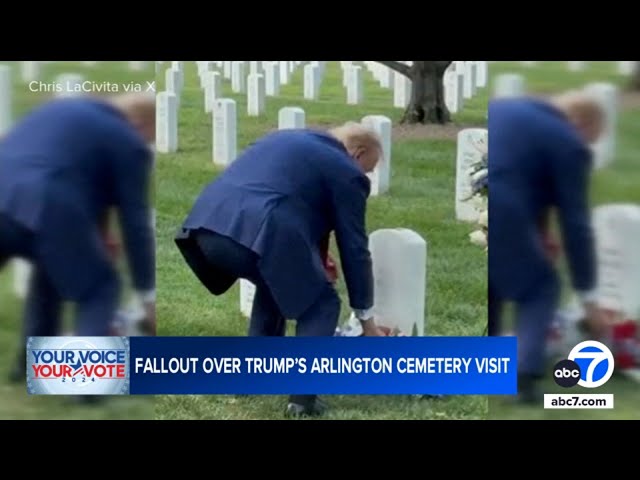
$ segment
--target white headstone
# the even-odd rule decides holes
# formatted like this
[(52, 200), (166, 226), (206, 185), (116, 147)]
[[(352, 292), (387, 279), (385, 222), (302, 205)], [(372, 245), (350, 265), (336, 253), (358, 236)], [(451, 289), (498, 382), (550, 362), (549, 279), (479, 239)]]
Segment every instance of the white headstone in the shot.
[(168, 68), (165, 73), (165, 91), (174, 95), (175, 97), (176, 107), (179, 111), (180, 105), (180, 71), (174, 68)]
[(223, 72), (224, 78), (228, 80), (232, 78), (232, 63), (234, 62), (228, 61), (224, 61), (223, 64)]
[(380, 65), (380, 78), (379, 83), (382, 88), (393, 88), (394, 78), (394, 71), (384, 65)]
[(232, 84), (232, 89), (234, 93), (246, 93), (246, 81), (245, 62), (241, 61), (234, 61), (232, 64), (232, 74), (231, 78)]
[(25, 260), (21, 259), (15, 259), (12, 261), (13, 267), (13, 291), (16, 296), (21, 299), (25, 299), (28, 293), (32, 270), (31, 264)]
[(228, 165), (235, 159), (237, 147), (237, 121), (236, 102), (231, 99), (226, 99), (220, 98), (215, 100), (214, 104), (213, 119), (213, 160), (215, 164), (222, 165)]
[(389, 190), (391, 173), (392, 121), (387, 117), (380, 115), (370, 115), (363, 118), (361, 123), (376, 132), (379, 136), (381, 140), (383, 149), (383, 155), (373, 172), (368, 175), (371, 181), (371, 196), (380, 195), (385, 193)]
[(279, 68), (280, 82), (283, 86), (288, 84), (290, 80), (290, 76), (291, 72), (289, 64), (293, 62), (283, 61), (279, 61)]
[(394, 107), (399, 108), (406, 108), (409, 104), (411, 98), (412, 88), (411, 81), (405, 76), (397, 72), (394, 72)]
[(356, 105), (362, 102), (363, 96), (363, 81), (362, 68), (358, 66), (353, 66), (348, 69), (349, 75), (347, 87), (347, 104), (352, 105)]
[(397, 229), (385, 229), (374, 231), (369, 238), (369, 246), (372, 257), (374, 280), (374, 314), (377, 324), (393, 329), (398, 328), (404, 335), (413, 335), (424, 336), (424, 328), (426, 312), (427, 264), (427, 243), (419, 234), (411, 230), (401, 228)]
[(305, 113), (303, 109), (298, 107), (285, 107), (280, 109), (278, 117), (278, 127), (280, 130), (287, 129), (300, 129), (305, 127)]
[(85, 80), (83, 76), (78, 74), (61, 74), (56, 77), (55, 83), (57, 87), (56, 92), (56, 97), (66, 97), (79, 96), (88, 93), (83, 91), (83, 83)]
[(464, 76), (458, 74), (454, 68), (449, 68), (444, 75), (445, 103), (448, 109), (452, 113), (457, 113), (462, 111), (464, 103), (463, 91), (464, 83)]
[(178, 147), (178, 112), (176, 95), (170, 92), (158, 92), (156, 96), (156, 151), (160, 153), (172, 153), (177, 151)]
[(619, 74), (627, 76), (631, 75), (634, 73), (635, 67), (636, 62), (632, 61), (621, 61), (617, 62), (617, 69)]
[(469, 172), (473, 165), (481, 161), (483, 156), (488, 152), (488, 129), (473, 128), (463, 130), (458, 133), (457, 144), (456, 173), (455, 206), (456, 218), (461, 221), (476, 222), (479, 217), (479, 211), (474, 201), (469, 199), (472, 191), (472, 180)]
[(265, 85), (266, 95), (271, 96), (278, 96), (280, 89), (280, 67), (278, 62), (271, 62), (265, 66)]
[(585, 68), (585, 62), (583, 61), (568, 61), (568, 68), (569, 70), (574, 72), (583, 71)]
[(27, 83), (39, 80), (40, 74), (40, 62), (36, 61), (22, 61), (21, 64), (21, 78), (23, 82)]
[(262, 62), (260, 61), (250, 61), (250, 69), (249, 73), (252, 74), (261, 74), (263, 73), (263, 69)]
[(178, 72), (176, 76), (177, 80), (176, 85), (177, 93), (181, 93), (184, 87), (184, 61), (172, 61), (171, 65), (171, 69)]
[(200, 87), (205, 90), (206, 84), (207, 73), (212, 72), (215, 68), (215, 62), (204, 61), (199, 63), (198, 68), (198, 73), (200, 81)]
[(248, 75), (247, 111), (249, 116), (257, 116), (262, 115), (265, 111), (265, 77), (261, 74), (253, 74)]
[(4, 135), (9, 129), (12, 123), (12, 76), (10, 67), (5, 65), (0, 65), (0, 136)]
[(472, 99), (476, 92), (476, 72), (477, 68), (475, 62), (467, 61), (469, 62), (464, 62), (464, 76), (463, 91), (463, 95), (465, 99)]
[(221, 96), (221, 83), (222, 81), (220, 73), (213, 71), (208, 71), (203, 74), (204, 83), (205, 103), (205, 113), (212, 113), (215, 99)]
[(517, 97), (525, 95), (525, 81), (523, 76), (518, 74), (501, 74), (496, 77), (494, 87), (494, 98), (507, 97)]
[(320, 76), (319, 67), (309, 64), (304, 67), (304, 98), (308, 100), (317, 100), (319, 96)]
[(128, 64), (130, 70), (137, 71), (144, 71), (147, 67), (147, 63), (149, 62), (141, 61), (129, 61)]
[(247, 280), (245, 279), (240, 279), (240, 311), (245, 317), (249, 318), (251, 315), (255, 293), (255, 285)]
[(488, 61), (476, 61), (476, 88), (483, 88), (487, 87), (488, 81)]
[(607, 83), (594, 83), (587, 86), (586, 90), (596, 98), (601, 104), (606, 114), (604, 132), (602, 138), (593, 146), (594, 156), (594, 166), (598, 169), (610, 164), (615, 159), (618, 104), (618, 90), (615, 85)]
[(640, 296), (638, 292), (640, 288), (640, 255), (638, 251), (638, 240), (640, 236), (640, 205), (628, 204), (610, 204), (596, 207), (593, 212), (593, 222), (595, 233), (597, 257), (598, 285), (598, 302), (600, 307), (622, 313), (624, 320), (640, 320)]

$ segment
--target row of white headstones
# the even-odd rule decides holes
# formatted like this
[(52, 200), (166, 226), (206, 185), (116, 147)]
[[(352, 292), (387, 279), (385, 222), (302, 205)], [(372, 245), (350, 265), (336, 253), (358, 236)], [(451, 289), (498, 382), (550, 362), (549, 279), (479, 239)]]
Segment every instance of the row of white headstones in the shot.
[[(303, 67), (303, 95), (305, 100), (318, 100), (327, 62), (272, 61), (268, 62), (254, 61), (224, 61), (210, 62), (197, 62), (201, 88), (205, 90), (209, 103), (205, 102), (205, 108), (208, 113), (212, 109), (210, 102), (219, 96), (222, 80), (230, 80), (232, 91), (237, 94), (247, 93), (247, 115), (258, 116), (264, 113), (266, 104), (266, 97), (280, 95), (280, 86), (290, 84), (291, 76), (297, 68)], [(407, 77), (377, 62), (369, 61), (360, 62), (342, 61), (343, 85), (346, 90), (346, 103), (350, 105), (361, 104), (365, 98), (365, 70), (371, 72), (381, 88), (394, 89), (393, 105), (398, 108), (405, 108), (409, 103), (411, 95), (411, 82)], [(462, 110), (464, 100), (473, 98), (478, 88), (486, 88), (488, 76), (488, 61), (455, 61), (447, 70), (444, 77), (446, 96), (445, 101), (452, 114)], [(176, 101), (179, 105), (184, 79), (184, 62), (174, 61), (165, 72), (165, 91), (176, 96)], [(157, 62), (157, 67), (161, 70), (163, 62)], [(410, 66), (412, 62), (402, 62)]]
[[(618, 74), (628, 76), (633, 74), (638, 63), (634, 61), (618, 61), (616, 64), (616, 70)], [(567, 61), (565, 64), (569, 71), (577, 72), (581, 72), (586, 70), (595, 63), (604, 63), (602, 62), (572, 61)], [(521, 61), (520, 64), (526, 67), (535, 67), (539, 65), (539, 62), (533, 61)], [(603, 62), (607, 64), (612, 62)], [(561, 61), (556, 63), (562, 63)]]
[[(10, 128), (13, 123), (13, 115), (12, 110), (13, 99), (14, 76), (11, 68), (6, 65), (0, 65), (0, 136), (4, 135)], [(54, 82), (50, 82), (57, 87), (52, 89), (52, 93), (58, 98), (84, 95), (85, 89), (81, 86), (85, 80), (85, 75), (74, 73), (64, 73), (57, 76)], [(13, 291), (16, 296), (23, 299), (27, 296), (32, 269), (30, 263), (22, 259), (14, 259), (12, 263), (13, 269)], [(52, 62), (29, 61), (20, 62), (19, 71), (19, 80), (24, 84), (41, 81), (44, 66)], [(129, 61), (128, 68), (132, 71), (143, 71), (149, 67), (151, 62), (137, 61)], [(100, 62), (94, 61), (81, 62), (87, 67), (97, 66)], [(155, 230), (155, 215), (152, 211), (151, 223)]]
[[(247, 93), (248, 115), (262, 114), (264, 95), (277, 94), (277, 78), (287, 84), (297, 68), (304, 68), (305, 99), (316, 99), (326, 62), (311, 62), (305, 65), (301, 62), (248, 62), (251, 72), (245, 85), (243, 78), (247, 62), (197, 62), (199, 87), (203, 90), (204, 113), (213, 115), (213, 162), (223, 167), (232, 162), (236, 157), (237, 121), (237, 103), (233, 99), (221, 98), (221, 82), (227, 80), (232, 82), (232, 92)], [(417, 233), (406, 228), (376, 230), (370, 236), (370, 247), (373, 261), (376, 297), (375, 310), (381, 324), (408, 334), (424, 335), (427, 241)], [(165, 90), (157, 94), (156, 150), (161, 153), (178, 153), (178, 113), (181, 95), (185, 86), (185, 62), (172, 62), (165, 72)], [(469, 167), (480, 160), (487, 147), (487, 129), (464, 129), (458, 136), (456, 179), (456, 215), (459, 221), (477, 222), (479, 212), (477, 206), (466, 199), (471, 191)], [(446, 91), (456, 94), (448, 96), (455, 112), (461, 109), (465, 99), (472, 98), (480, 87), (487, 85), (486, 62), (455, 62), (445, 74)], [(386, 193), (390, 187), (391, 170), (392, 122), (387, 116), (369, 115), (360, 121), (376, 131), (382, 139), (384, 159), (370, 176), (372, 183), (372, 197)], [(394, 106), (405, 107), (411, 93), (411, 85), (406, 78), (375, 62), (361, 62), (383, 88), (394, 85)], [(347, 87), (347, 104), (355, 104), (362, 100), (362, 68), (351, 62), (341, 62), (343, 73), (343, 86)], [(306, 123), (305, 110), (296, 106), (281, 108), (278, 117), (278, 129), (304, 128)], [(250, 318), (255, 292), (255, 286), (244, 278), (240, 283), (240, 312)], [(262, 84), (264, 77), (269, 88), (263, 89)], [(158, 62), (157, 68), (164, 68), (162, 62)]]

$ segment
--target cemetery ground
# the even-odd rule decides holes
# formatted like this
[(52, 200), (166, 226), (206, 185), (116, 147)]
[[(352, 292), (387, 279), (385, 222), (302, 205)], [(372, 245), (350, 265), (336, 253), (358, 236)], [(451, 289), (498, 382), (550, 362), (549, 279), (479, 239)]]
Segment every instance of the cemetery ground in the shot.
[[(414, 230), (428, 241), (426, 335), (448, 335), (471, 336), (483, 335), (487, 322), (487, 262), (484, 250), (470, 243), (468, 235), (476, 226), (455, 221), (454, 214), (456, 153), (455, 132), (465, 126), (486, 127), (487, 96), (485, 91), (467, 102), (464, 113), (454, 116), (456, 126), (434, 126), (401, 127), (394, 132), (390, 191), (382, 196), (369, 198), (366, 227), (370, 233), (377, 229), (402, 227)], [(157, 155), (157, 230), (158, 335), (187, 336), (245, 336), (248, 323), (239, 310), (239, 281), (225, 296), (213, 297), (199, 283), (184, 262), (172, 239), (200, 191), (221, 171), (212, 163), (212, 115), (204, 113), (204, 95), (199, 87), (195, 62), (185, 62), (185, 85), (180, 100), (177, 153)], [(339, 62), (327, 62), (318, 101), (303, 100), (303, 68), (299, 67), (292, 75), (289, 84), (280, 86), (280, 96), (266, 98), (266, 115), (248, 118), (246, 94), (232, 94), (230, 80), (223, 80), (223, 97), (237, 100), (238, 124), (238, 152), (257, 138), (278, 126), (278, 110), (286, 106), (297, 106), (305, 109), (307, 126), (322, 129), (373, 114), (387, 115), (396, 124), (404, 111), (393, 107), (393, 91), (380, 88), (370, 72), (364, 72), (364, 100), (361, 105), (348, 106)], [(438, 400), (421, 400), (407, 396), (354, 396), (326, 396), (331, 408), (326, 419), (484, 419), (487, 413), (487, 396), (453, 396)], [(156, 417), (162, 419), (277, 419), (283, 417), (285, 397), (281, 396), (159, 396), (156, 405)], [(351, 313), (342, 278), (337, 286), (342, 302), (341, 322)], [(170, 64), (166, 62), (157, 78), (157, 92), (164, 90), (164, 71)], [(332, 240), (332, 255), (340, 260)], [(293, 335), (292, 321), (288, 333)]]
[[(70, 403), (68, 397), (50, 396), (28, 396), (24, 382), (16, 385), (8, 383), (9, 372), (19, 349), (24, 348), (21, 337), (23, 301), (14, 296), (12, 286), (13, 278), (11, 264), (0, 271), (0, 399), (0, 419), (86, 419), (103, 420), (150, 419), (153, 414), (153, 404), (151, 399), (143, 397), (110, 397), (105, 403), (98, 406), (84, 406)], [(52, 82), (59, 73), (77, 73), (85, 76), (86, 80), (97, 82), (107, 82), (120, 83), (139, 82), (144, 88), (153, 75), (151, 61), (146, 72), (128, 70), (127, 62), (100, 62), (97, 66), (87, 67), (78, 62), (55, 62), (42, 67), (40, 80), (44, 82)], [(12, 67), (13, 87), (13, 115), (14, 121), (53, 94), (29, 91), (27, 84), (20, 81), (19, 62), (0, 62)]]
[[(616, 73), (615, 62), (586, 62), (586, 70), (579, 72), (572, 72), (567, 69), (566, 62), (540, 62), (534, 67), (525, 67), (517, 63), (496, 62), (489, 65), (490, 80), (500, 73), (518, 73), (524, 75), (528, 93), (545, 95), (573, 88), (579, 88), (590, 82), (611, 82), (621, 86), (621, 110), (618, 119), (617, 148), (615, 161), (609, 166), (594, 172), (592, 187), (592, 205), (621, 202), (640, 204), (640, 95), (623, 91), (630, 78), (621, 76)], [(515, 405), (509, 398), (490, 397), (490, 419), (640, 419), (640, 385), (616, 374), (612, 378), (607, 384), (595, 390), (584, 389), (578, 386), (568, 391), (556, 385), (551, 375), (551, 371), (554, 362), (549, 362), (548, 377), (544, 383), (545, 393), (614, 393), (615, 407), (611, 410), (544, 410), (542, 406), (528, 407)], [(563, 267), (564, 281), (567, 286), (567, 269)], [(564, 290), (565, 294), (570, 291), (568, 285)]]

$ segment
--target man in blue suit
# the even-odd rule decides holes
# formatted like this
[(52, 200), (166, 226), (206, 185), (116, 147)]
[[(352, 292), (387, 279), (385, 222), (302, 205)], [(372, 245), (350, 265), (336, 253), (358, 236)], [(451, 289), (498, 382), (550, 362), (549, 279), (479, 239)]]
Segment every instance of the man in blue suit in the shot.
[[(0, 265), (11, 257), (21, 257), (29, 261), (34, 268), (25, 309), (24, 336), (54, 336), (60, 334), (61, 308), (64, 301), (74, 302), (77, 307), (75, 333), (81, 336), (109, 336), (119, 299), (119, 282), (103, 233), (105, 218), (110, 209), (115, 208), (119, 215), (134, 286), (140, 293), (147, 306), (148, 320), (155, 329), (154, 295), (155, 285), (154, 236), (151, 228), (148, 189), (153, 157), (148, 145), (155, 140), (155, 99), (146, 95), (124, 94), (109, 99), (87, 98), (60, 99), (47, 102), (24, 117), (0, 142)], [(23, 353), (13, 373), (14, 380), (24, 379), (25, 360)]]
[(604, 116), (598, 103), (582, 92), (570, 92), (546, 101), (530, 98), (497, 99), (491, 102), (489, 108), (489, 183), (490, 187), (489, 272), (489, 335), (498, 335), (500, 328), (500, 310), (504, 301), (513, 301), (517, 309), (517, 330), (519, 357), (519, 398), (526, 402), (537, 402), (540, 396), (537, 390), (537, 380), (544, 376), (545, 345), (548, 331), (559, 301), (560, 284), (548, 250), (548, 220), (552, 207), (557, 211), (573, 285), (585, 304), (588, 320), (594, 334), (603, 327), (600, 313), (595, 304), (596, 277), (594, 239), (591, 223), (588, 196), (592, 158), (589, 145), (597, 140), (603, 130)]
[[(365, 335), (383, 336), (371, 315), (373, 303), (373, 275), (365, 222), (366, 202), (371, 188), (366, 173), (372, 171), (381, 155), (381, 144), (376, 134), (356, 123), (348, 123), (327, 133), (301, 129), (284, 130), (266, 135), (248, 148), (214, 181), (203, 190), (175, 240), (186, 261), (204, 286), (214, 295), (222, 295), (241, 277), (257, 285), (249, 328), (249, 336), (280, 336), (285, 334), (285, 319), (296, 319), (298, 336), (330, 336), (335, 333), (340, 311), (340, 300), (325, 269), (322, 247), (329, 233), (334, 230), (351, 306), (362, 323)], [(298, 395), (290, 397), (287, 412), (294, 415), (313, 415), (322, 413), (326, 406), (314, 395)]]

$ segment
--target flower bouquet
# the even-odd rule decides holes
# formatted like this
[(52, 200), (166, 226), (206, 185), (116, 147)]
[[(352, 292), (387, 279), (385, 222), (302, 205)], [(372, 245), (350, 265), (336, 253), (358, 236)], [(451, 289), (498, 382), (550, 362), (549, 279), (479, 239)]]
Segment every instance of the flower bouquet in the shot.
[(471, 167), (468, 173), (471, 179), (471, 193), (468, 199), (472, 201), (479, 212), (478, 225), (479, 228), (469, 234), (470, 241), (474, 244), (488, 249), (488, 153), (484, 152), (482, 156), (482, 159)]

